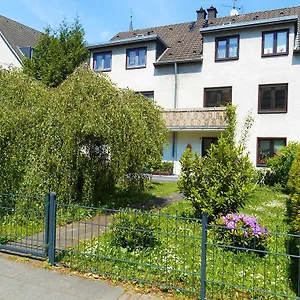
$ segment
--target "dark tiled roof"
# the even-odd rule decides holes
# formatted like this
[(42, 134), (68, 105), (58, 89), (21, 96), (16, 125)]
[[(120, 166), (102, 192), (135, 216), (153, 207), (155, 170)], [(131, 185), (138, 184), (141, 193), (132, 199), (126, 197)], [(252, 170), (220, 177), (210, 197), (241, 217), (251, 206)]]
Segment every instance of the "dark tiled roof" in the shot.
[(140, 35), (157, 34), (168, 46), (167, 50), (163, 53), (159, 60), (165, 62), (181, 60), (197, 59), (201, 59), (202, 49), (201, 36), (199, 29), (203, 27), (204, 20), (201, 21), (191, 22), (164, 26), (154, 27), (146, 29), (137, 30), (117, 33), (111, 40), (115, 40), (129, 38)]
[(7, 41), (19, 57), (21, 59), (23, 56), (18, 47), (35, 46), (41, 34), (42, 33), (27, 26), (0, 15), (0, 31), (3, 35)]
[[(300, 6), (285, 8), (260, 12), (256, 12), (234, 16), (230, 16), (210, 19), (206, 21), (202, 20), (197, 21), (171, 25), (162, 26), (125, 32), (121, 32), (115, 35), (111, 40), (116, 40), (130, 38), (140, 35), (150, 35), (157, 34), (168, 46), (167, 50), (162, 55), (157, 62), (169, 62), (173, 61), (196, 60), (201, 58), (202, 52), (202, 36), (199, 32), (200, 28), (206, 27), (217, 26), (230, 23), (240, 23), (250, 21), (269, 19), (289, 16), (298, 15), (298, 38), (296, 46), (300, 50), (300, 40), (299, 36), (300, 32)], [(190, 29), (192, 25), (194, 26), (193, 30)]]

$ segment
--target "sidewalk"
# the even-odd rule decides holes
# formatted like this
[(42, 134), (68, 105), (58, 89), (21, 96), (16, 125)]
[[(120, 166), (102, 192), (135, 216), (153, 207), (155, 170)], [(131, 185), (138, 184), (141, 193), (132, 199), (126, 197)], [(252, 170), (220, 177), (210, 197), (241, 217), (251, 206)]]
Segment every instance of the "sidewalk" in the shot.
[(74, 276), (60, 274), (54, 270), (49, 270), (43, 269), (27, 264), (9, 260), (4, 254), (0, 254), (0, 300), (32, 300), (36, 299), (43, 300), (61, 300), (82, 299), (94, 300), (98, 299), (113, 300), (155, 300), (162, 299), (151, 295), (144, 295), (130, 291), (125, 291), (123, 288), (110, 285), (100, 280), (94, 281)]

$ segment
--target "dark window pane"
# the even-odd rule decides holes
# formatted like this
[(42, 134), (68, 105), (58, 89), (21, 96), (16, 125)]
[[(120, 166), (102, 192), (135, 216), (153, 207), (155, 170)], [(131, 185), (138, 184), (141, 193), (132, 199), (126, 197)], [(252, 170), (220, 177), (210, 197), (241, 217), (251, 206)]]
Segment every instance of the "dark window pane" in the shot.
[(276, 84), (278, 85), (266, 86), (261, 86), (259, 87), (260, 91), (260, 98), (259, 102), (260, 104), (259, 109), (261, 112), (266, 111), (264, 112), (272, 111), (285, 112), (287, 107), (287, 85), (282, 85)]
[(258, 156), (258, 163), (261, 164), (265, 164), (267, 160), (270, 156), (271, 150), (271, 141), (269, 140), (259, 140), (259, 144), (258, 151), (259, 151)]
[(280, 139), (273, 138), (269, 139), (258, 139), (258, 159), (257, 163), (260, 165), (265, 165), (267, 161), (267, 159), (279, 154), (282, 149), (282, 147), (286, 145), (286, 139)]
[(286, 89), (284, 87), (275, 90), (275, 109), (278, 110), (283, 110), (285, 109), (286, 97)]
[(221, 88), (219, 89), (210, 89), (205, 91), (206, 103), (206, 107), (217, 107), (224, 106), (227, 104), (232, 102), (232, 89), (230, 88)]
[(202, 156), (203, 156), (207, 155), (207, 151), (210, 149), (211, 145), (212, 144), (216, 144), (218, 139), (219, 138), (213, 137), (211, 138), (203, 138), (202, 141)]
[(260, 90), (261, 96), (261, 109), (264, 110), (271, 110), (272, 108), (272, 92), (271, 88), (261, 88), (261, 92)]
[(154, 92), (140, 92), (143, 96), (150, 99), (154, 99)]

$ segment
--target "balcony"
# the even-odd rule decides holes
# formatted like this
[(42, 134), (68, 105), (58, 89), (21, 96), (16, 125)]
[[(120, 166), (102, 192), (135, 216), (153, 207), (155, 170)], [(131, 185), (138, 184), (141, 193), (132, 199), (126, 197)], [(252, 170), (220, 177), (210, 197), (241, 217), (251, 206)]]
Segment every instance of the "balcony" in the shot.
[(179, 109), (168, 109), (164, 111), (163, 116), (167, 126), (171, 130), (175, 131), (178, 130), (224, 130), (227, 126), (225, 116), (225, 112), (226, 108), (222, 107), (217, 107), (215, 108)]

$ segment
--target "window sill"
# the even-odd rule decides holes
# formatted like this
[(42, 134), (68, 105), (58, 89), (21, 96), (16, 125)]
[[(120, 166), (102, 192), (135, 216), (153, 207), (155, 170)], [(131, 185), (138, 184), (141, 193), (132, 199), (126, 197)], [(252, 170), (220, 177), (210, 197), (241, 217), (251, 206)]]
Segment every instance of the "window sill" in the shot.
[(231, 58), (215, 58), (215, 62), (229, 61), (238, 60), (239, 60), (239, 57), (233, 57)]
[(107, 72), (111, 72), (111, 69), (95, 70), (94, 68), (94, 71), (98, 73)]
[(271, 57), (282, 56), (286, 56), (290, 53), (289, 52), (285, 52), (283, 53), (277, 53), (267, 54), (263, 54), (260, 56), (265, 57)]
[(126, 66), (126, 70), (128, 70), (141, 69), (146, 68), (145, 64), (144, 66), (138, 66), (130, 67)]
[(287, 110), (280, 111), (278, 110), (279, 111), (275, 110), (269, 110), (263, 111), (265, 110), (260, 110), (259, 109), (258, 114), (286, 114), (287, 112)]

